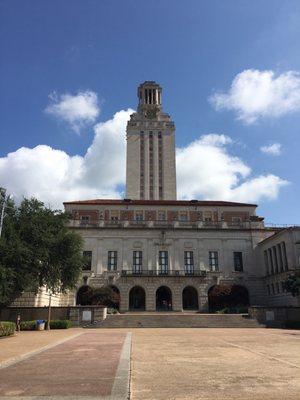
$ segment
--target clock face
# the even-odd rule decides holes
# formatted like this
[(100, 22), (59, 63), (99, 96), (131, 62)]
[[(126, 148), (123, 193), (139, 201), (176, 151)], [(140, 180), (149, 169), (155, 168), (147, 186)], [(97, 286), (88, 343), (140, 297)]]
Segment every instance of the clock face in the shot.
[(148, 109), (145, 113), (145, 117), (151, 119), (155, 118), (157, 114), (157, 109)]

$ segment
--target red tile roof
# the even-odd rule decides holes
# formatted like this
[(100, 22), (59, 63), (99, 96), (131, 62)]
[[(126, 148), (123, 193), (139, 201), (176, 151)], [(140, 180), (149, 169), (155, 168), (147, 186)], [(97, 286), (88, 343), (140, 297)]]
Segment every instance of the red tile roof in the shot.
[(165, 206), (221, 206), (230, 207), (234, 206), (245, 207), (257, 207), (257, 205), (253, 204), (233, 202), (222, 201), (200, 200), (145, 200), (118, 199), (95, 199), (91, 200), (68, 201), (63, 203), (65, 205), (113, 205), (142, 205)]

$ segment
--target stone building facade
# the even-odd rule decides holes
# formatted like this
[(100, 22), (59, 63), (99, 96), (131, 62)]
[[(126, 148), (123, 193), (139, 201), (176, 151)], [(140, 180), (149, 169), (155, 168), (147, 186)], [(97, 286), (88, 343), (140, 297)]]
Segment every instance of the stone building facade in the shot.
[[(77, 288), (74, 292), (54, 299), (58, 306), (80, 304), (80, 290), (87, 286), (98, 287), (109, 286), (118, 294), (120, 311), (139, 310), (153, 311), (172, 310), (176, 311), (189, 310), (204, 312), (211, 311), (218, 306), (214, 297), (215, 290), (232, 287), (232, 297), (236, 299), (236, 305), (297, 305), (299, 301), (284, 290), (283, 283), (287, 276), (299, 268), (300, 252), (300, 228), (280, 229), (265, 228), (263, 217), (256, 216), (256, 205), (221, 201), (176, 200), (175, 127), (169, 115), (162, 112), (162, 91), (160, 86), (152, 81), (146, 81), (138, 87), (138, 109), (128, 121), (127, 132), (126, 198), (122, 200), (104, 199), (64, 202), (65, 210), (72, 214), (69, 227), (82, 235), (84, 242), (84, 254), (87, 261)], [(34, 305), (47, 304), (46, 295), (42, 290), (38, 297), (33, 297)]]

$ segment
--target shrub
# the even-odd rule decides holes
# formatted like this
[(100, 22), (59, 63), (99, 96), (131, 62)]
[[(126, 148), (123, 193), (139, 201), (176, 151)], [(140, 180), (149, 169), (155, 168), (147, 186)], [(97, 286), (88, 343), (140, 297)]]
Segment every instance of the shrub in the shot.
[(67, 329), (71, 327), (72, 325), (71, 321), (69, 320), (51, 320), (50, 323), (50, 329)]
[(16, 324), (12, 322), (4, 321), (2, 322), (0, 322), (0, 337), (9, 336), (14, 334), (16, 328)]
[(285, 324), (285, 328), (290, 329), (300, 329), (300, 321), (287, 321)]
[(36, 329), (36, 321), (34, 320), (30, 321), (23, 321), (20, 323), (20, 327), (21, 331), (31, 331)]
[(113, 308), (108, 308), (107, 310), (107, 314), (118, 314), (119, 312), (117, 309)]

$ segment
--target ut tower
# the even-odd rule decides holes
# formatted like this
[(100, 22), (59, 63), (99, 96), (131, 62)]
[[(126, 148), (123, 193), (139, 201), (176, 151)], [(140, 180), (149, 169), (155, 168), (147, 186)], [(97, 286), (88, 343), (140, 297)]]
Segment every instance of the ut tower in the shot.
[(136, 200), (176, 200), (176, 175), (175, 152), (175, 126), (169, 115), (163, 112), (162, 107), (162, 88), (156, 83), (152, 81), (146, 81), (138, 87), (138, 109), (136, 113), (132, 114), (130, 120), (127, 125), (127, 150), (126, 173), (126, 198)]

